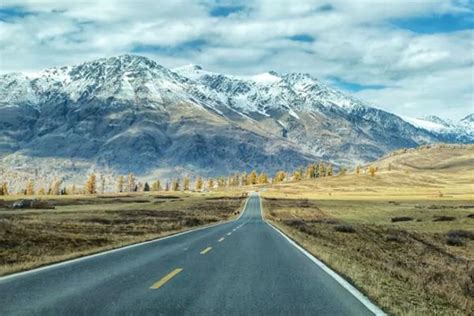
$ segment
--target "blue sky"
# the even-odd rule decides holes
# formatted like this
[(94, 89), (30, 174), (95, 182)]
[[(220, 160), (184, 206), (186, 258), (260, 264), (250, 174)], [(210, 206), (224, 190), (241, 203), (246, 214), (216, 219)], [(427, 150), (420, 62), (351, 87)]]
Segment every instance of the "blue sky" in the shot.
[(395, 19), (392, 21), (393, 25), (399, 28), (409, 30), (416, 33), (432, 34), (441, 33), (446, 33), (465, 30), (472, 30), (474, 27), (474, 17), (472, 12), (466, 12), (464, 13), (434, 14), (425, 16), (421, 16), (402, 18)]
[(474, 0), (438, 1), (354, 1), (350, 0), (328, 1), (277, 1), (265, 0), (243, 1), (129, 1), (125, 0), (71, 1), (27, 1), (3, 0), (0, 4), (0, 72), (20, 71), (31, 72), (55, 66), (78, 63), (100, 57), (131, 53), (148, 56), (169, 68), (191, 63), (199, 64), (205, 69), (217, 72), (248, 75), (274, 70), (280, 73), (299, 72), (309, 73), (323, 81), (364, 100), (398, 114), (417, 117), (433, 114), (456, 119), (474, 111), (473, 42)]

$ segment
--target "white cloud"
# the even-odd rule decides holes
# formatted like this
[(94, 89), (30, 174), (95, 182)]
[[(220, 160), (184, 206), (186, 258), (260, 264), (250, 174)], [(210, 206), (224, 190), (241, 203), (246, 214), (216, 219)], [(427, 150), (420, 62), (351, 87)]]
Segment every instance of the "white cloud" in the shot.
[[(191, 63), (201, 64), (212, 71), (240, 74), (252, 74), (273, 69), (279, 72), (308, 72), (325, 81), (333, 77), (363, 85), (386, 85), (386, 89), (364, 90), (353, 94), (400, 114), (410, 116), (434, 114), (457, 118), (473, 111), (473, 29), (448, 33), (420, 34), (394, 27), (391, 19), (472, 12), (467, 1), (417, 1), (413, 2), (359, 1), (332, 1), (327, 3), (304, 1), (296, 3), (265, 0), (239, 3), (246, 8), (227, 17), (213, 17), (208, 13), (214, 4), (197, 1), (162, 1), (158, 2), (117, 0), (89, 1), (20, 1), (4, 0), (0, 7), (16, 7), (32, 13), (23, 17), (12, 18), (7, 22), (0, 22), (0, 72), (33, 71), (53, 66), (77, 63), (95, 58), (131, 52), (136, 45), (172, 47), (191, 41), (201, 40), (209, 44), (197, 50), (190, 50), (173, 54), (172, 49), (143, 52), (168, 67)], [(313, 37), (315, 42), (298, 42), (287, 39), (293, 35), (305, 35)]]

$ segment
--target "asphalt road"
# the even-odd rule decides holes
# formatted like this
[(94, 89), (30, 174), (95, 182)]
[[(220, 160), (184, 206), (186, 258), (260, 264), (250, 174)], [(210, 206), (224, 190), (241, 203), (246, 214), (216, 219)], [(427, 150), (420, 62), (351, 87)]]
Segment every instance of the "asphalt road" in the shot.
[(0, 315), (23, 315), (27, 314), (62, 315), (284, 315), (373, 315), (372, 311), (331, 276), (262, 219), (259, 198), (254, 193), (248, 201), (245, 211), (238, 220), (160, 240), (155, 241), (33, 272), (0, 279)]

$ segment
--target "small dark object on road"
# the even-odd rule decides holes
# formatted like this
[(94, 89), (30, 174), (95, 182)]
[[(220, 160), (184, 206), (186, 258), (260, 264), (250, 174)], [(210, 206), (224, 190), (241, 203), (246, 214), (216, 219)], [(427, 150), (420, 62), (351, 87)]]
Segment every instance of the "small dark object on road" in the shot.
[(353, 233), (355, 232), (355, 228), (354, 230), (353, 226), (346, 224), (342, 224), (334, 226), (335, 230), (339, 232), (349, 233)]
[(434, 222), (445, 221), (451, 221), (455, 220), (455, 217), (451, 216), (447, 216), (441, 215), (443, 216), (435, 216), (433, 220)]
[(391, 219), (391, 222), (395, 222), (410, 221), (411, 221), (415, 219), (413, 217), (405, 216), (400, 216), (396, 217), (392, 217)]

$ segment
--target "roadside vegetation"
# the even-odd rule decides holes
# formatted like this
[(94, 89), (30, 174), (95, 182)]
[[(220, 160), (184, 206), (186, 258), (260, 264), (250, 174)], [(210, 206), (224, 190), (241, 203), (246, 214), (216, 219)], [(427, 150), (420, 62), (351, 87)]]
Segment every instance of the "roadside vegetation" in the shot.
[[(158, 194), (129, 193), (123, 194), (43, 197), (36, 199), (31, 208), (31, 200), (10, 196), (8, 200), (0, 202), (0, 275), (11, 273), (110, 249), (175, 233), (195, 227), (235, 218), (243, 205), (245, 197), (241, 195), (206, 193), (207, 194), (175, 192), (171, 194), (162, 193)], [(11, 208), (14, 203), (24, 203), (21, 208)]]
[(54, 182), (47, 188), (40, 188), (34, 180), (27, 180), (21, 190), (12, 195), (7, 182), (1, 182), (0, 194), (0, 275), (28, 269), (165, 235), (235, 217), (242, 208), (245, 192), (257, 190), (262, 192), (265, 217), (301, 245), (350, 281), (389, 313), (399, 315), (470, 315), (474, 309), (474, 171), (474, 145), (437, 145), (397, 151), (369, 165), (357, 165), (350, 168), (319, 162), (291, 171), (278, 171), (271, 177), (264, 171), (234, 174), (227, 177), (207, 178), (178, 178), (168, 181), (139, 182), (133, 174), (119, 176), (114, 184), (114, 193), (107, 193), (104, 177), (92, 173), (83, 185), (66, 185), (60, 180)]
[(374, 177), (353, 172), (340, 176), (278, 184), (262, 190), (264, 211), (266, 218), (313, 254), (354, 284), (390, 314), (403, 315), (471, 315), (474, 308), (474, 173), (471, 168), (474, 157), (473, 148), (441, 147), (396, 152), (373, 164), (378, 170)]

